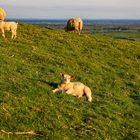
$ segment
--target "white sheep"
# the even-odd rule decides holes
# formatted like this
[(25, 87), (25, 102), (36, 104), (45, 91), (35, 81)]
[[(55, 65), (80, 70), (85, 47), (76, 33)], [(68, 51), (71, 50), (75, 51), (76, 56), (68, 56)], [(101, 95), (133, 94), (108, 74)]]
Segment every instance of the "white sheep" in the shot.
[(14, 39), (17, 37), (17, 27), (18, 23), (14, 22), (8, 22), (0, 21), (0, 28), (2, 32), (2, 35), (5, 39), (5, 31), (11, 31), (12, 33), (12, 34), (11, 38)]
[(71, 18), (73, 19), (69, 19), (65, 28), (66, 31), (74, 31), (72, 30), (77, 31), (78, 31), (79, 34), (79, 36), (83, 28), (83, 22), (81, 18)]

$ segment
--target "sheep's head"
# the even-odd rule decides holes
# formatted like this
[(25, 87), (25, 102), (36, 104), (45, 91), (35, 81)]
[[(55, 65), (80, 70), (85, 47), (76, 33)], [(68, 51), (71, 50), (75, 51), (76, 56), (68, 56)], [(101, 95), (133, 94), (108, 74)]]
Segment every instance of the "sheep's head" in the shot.
[(65, 28), (65, 31), (70, 31), (75, 30), (75, 24), (74, 19), (70, 19), (70, 21), (69, 19)]
[(4, 20), (6, 16), (6, 11), (5, 13), (4, 9), (0, 8), (0, 20)]

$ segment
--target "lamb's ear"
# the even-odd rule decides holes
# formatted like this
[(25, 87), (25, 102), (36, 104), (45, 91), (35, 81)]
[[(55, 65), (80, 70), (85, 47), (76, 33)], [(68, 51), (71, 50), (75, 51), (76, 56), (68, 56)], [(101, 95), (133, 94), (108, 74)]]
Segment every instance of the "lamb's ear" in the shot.
[(71, 75), (71, 79), (75, 79), (77, 77), (75, 75)]
[(59, 74), (61, 75), (59, 76), (64, 77), (64, 74), (62, 73)]

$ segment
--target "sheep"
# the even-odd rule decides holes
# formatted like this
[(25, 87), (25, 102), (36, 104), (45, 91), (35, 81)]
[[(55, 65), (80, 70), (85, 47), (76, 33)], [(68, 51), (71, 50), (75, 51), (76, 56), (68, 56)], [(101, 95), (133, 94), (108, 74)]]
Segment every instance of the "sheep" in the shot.
[(4, 20), (6, 16), (6, 13), (3, 8), (0, 8), (0, 20)]
[(14, 39), (17, 37), (17, 33), (16, 30), (17, 32), (17, 27), (18, 23), (14, 22), (8, 22), (0, 21), (0, 28), (2, 32), (2, 35), (5, 39), (5, 31), (11, 31), (12, 33), (12, 34), (11, 38)]
[(72, 18), (70, 19), (69, 19), (65, 28), (65, 31), (78, 31), (79, 34), (79, 36), (83, 28), (83, 22), (81, 18)]

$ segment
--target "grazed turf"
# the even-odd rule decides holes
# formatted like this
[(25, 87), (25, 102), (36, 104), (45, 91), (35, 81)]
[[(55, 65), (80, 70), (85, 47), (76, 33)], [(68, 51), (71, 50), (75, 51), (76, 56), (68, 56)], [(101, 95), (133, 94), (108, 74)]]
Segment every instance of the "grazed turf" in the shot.
[[(87, 35), (83, 34), (79, 36), (73, 33), (66, 33), (62, 30), (50, 29), (43, 27), (38, 27), (26, 24), (20, 23), (18, 30), (18, 38), (15, 40), (11, 40), (9, 32), (7, 35), (7, 39), (0, 38), (0, 110), (0, 130), (3, 130), (7, 132), (14, 132), (35, 131), (42, 135), (41, 137), (29, 135), (10, 135), (0, 132), (0, 139), (28, 139), (48, 139), (52, 140), (63, 139), (65, 140), (74, 139), (116, 140), (124, 140), (139, 139), (140, 119), (139, 109), (140, 101), (140, 42), (124, 40), (117, 40), (98, 35)], [(80, 81), (89, 86), (93, 93), (93, 102), (89, 103), (85, 97), (79, 98), (79, 99), (69, 95), (63, 94), (59, 92), (53, 95), (52, 91), (60, 81), (60, 72), (77, 75), (76, 81)]]

